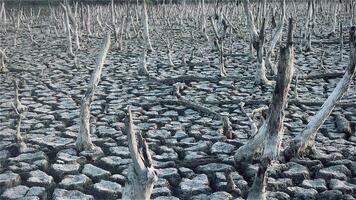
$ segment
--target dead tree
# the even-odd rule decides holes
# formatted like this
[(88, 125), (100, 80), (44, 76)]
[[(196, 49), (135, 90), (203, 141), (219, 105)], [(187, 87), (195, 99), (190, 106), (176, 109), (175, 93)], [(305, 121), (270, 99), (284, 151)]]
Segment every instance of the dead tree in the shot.
[(0, 73), (4, 73), (8, 72), (8, 70), (5, 61), (6, 63), (8, 59), (5, 53), (5, 50), (0, 49)]
[(130, 108), (128, 108), (128, 112), (124, 121), (125, 122), (125, 126), (122, 132), (127, 135), (130, 154), (133, 161), (133, 163), (129, 165), (127, 179), (123, 193), (122, 199), (127, 200), (149, 200), (155, 183), (158, 179), (155, 169), (152, 164), (152, 161), (148, 146), (145, 140), (140, 133), (136, 133), (135, 127), (133, 123), (133, 119)]
[(209, 40), (209, 38), (207, 34), (206, 27), (206, 19), (205, 8), (205, 4), (204, 0), (201, 0), (201, 7), (200, 5), (201, 9), (201, 32), (203, 33), (204, 37), (208, 42)]
[(65, 26), (64, 26), (66, 30), (67, 34), (67, 47), (68, 55), (72, 57), (75, 57), (74, 52), (73, 54), (72, 39), (70, 28), (69, 16), (67, 8), (64, 4), (61, 4), (62, 7), (64, 11), (64, 22)]
[(138, 74), (142, 76), (149, 76), (149, 73), (147, 67), (147, 49), (143, 49), (143, 51), (141, 57), (141, 61), (140, 65), (138, 69)]
[(14, 102), (14, 106), (15, 110), (19, 112), (19, 113), (23, 113), (23, 112), (27, 111), (27, 107), (22, 104), (19, 99), (19, 94), (18, 90), (19, 92), (18, 82), (15, 80), (13, 80), (14, 87), (15, 89)]
[(356, 59), (356, 28), (354, 25), (350, 30), (350, 47), (349, 64), (343, 76), (336, 86), (333, 91), (326, 100), (323, 104), (318, 112), (314, 116), (310, 118), (309, 122), (303, 131), (303, 132), (296, 136), (291, 143), (290, 148), (287, 152), (287, 155), (304, 155), (309, 152), (314, 145), (317, 132), (326, 119), (330, 115), (336, 104), (341, 98), (347, 90), (349, 86), (353, 79), (355, 73)]
[(270, 81), (266, 78), (266, 71), (265, 62), (263, 58), (263, 54), (264, 36), (265, 21), (264, 18), (261, 26), (260, 33), (257, 33), (257, 30), (254, 21), (250, 3), (249, 0), (243, 0), (244, 11), (245, 13), (247, 23), (247, 27), (248, 27), (252, 45), (255, 50), (256, 50), (257, 56), (256, 70), (255, 79), (255, 84), (270, 85), (274, 83)]
[(147, 5), (146, 0), (143, 0), (143, 18), (142, 20), (143, 26), (144, 40), (147, 51), (149, 52), (153, 51), (153, 50), (150, 38), (149, 31), (148, 16), (147, 9)]
[(76, 18), (77, 8), (77, 4), (76, 4), (74, 16), (73, 15), (70, 7), (68, 3), (66, 4), (67, 12), (68, 16), (73, 26), (73, 30), (75, 38), (75, 43), (78, 50), (80, 49), (79, 34), (79, 28), (78, 23)]
[(336, 4), (333, 8), (333, 20), (331, 34), (334, 35), (335, 35), (336, 31), (337, 21), (337, 17), (339, 10), (339, 5), (337, 2)]
[(339, 55), (339, 61), (342, 62), (343, 60), (343, 27), (341, 19), (340, 21), (340, 33), (339, 37), (340, 45), (339, 49), (340, 47), (339, 52), (340, 50)]
[[(227, 75), (225, 68), (224, 51), (224, 40), (226, 36), (226, 33), (228, 26), (227, 22), (222, 18), (222, 14), (220, 14), (220, 18), (216, 13), (215, 18), (211, 17), (210, 20), (213, 28), (215, 39), (215, 41), (214, 42), (218, 50), (220, 65), (219, 63), (220, 75), (222, 77), (226, 77)], [(216, 21), (220, 24), (218, 24), (214, 21)], [(221, 27), (219, 28), (219, 30), (217, 26)]]
[(0, 18), (3, 20), (1, 21), (2, 27), (4, 32), (6, 32), (6, 26), (7, 20), (6, 15), (5, 2), (2, 2), (0, 12)]
[[(265, 120), (259, 129), (258, 128), (257, 134), (244, 145), (238, 149), (235, 155), (235, 162), (238, 164), (245, 161), (247, 162), (251, 161), (254, 157), (260, 153), (261, 153), (261, 147), (262, 149), (266, 136), (267, 138), (267, 133), (269, 130), (268, 124), (270, 123), (267, 119), (266, 122)], [(281, 58), (285, 58), (287, 54), (285, 49), (289, 49), (288, 47), (292, 48), (293, 47), (291, 43), (288, 43), (287, 46), (286, 48), (282, 48), (280, 54)], [(272, 111), (271, 109), (275, 107), (270, 107), (273, 105), (273, 101), (272, 101), (269, 107), (269, 113), (273, 112)], [(284, 67), (280, 65), (284, 64), (286, 64), (281, 61), (285, 62), (287, 61), (281, 59), (279, 66), (280, 67)], [(286, 55), (282, 56), (282, 49), (283, 51)], [(292, 41), (291, 36), (289, 36), (289, 41)], [(289, 30), (287, 35), (293, 35), (291, 34)], [(277, 85), (274, 91), (278, 90)], [(270, 120), (274, 119), (272, 118), (268, 115)], [(288, 28), (292, 30), (292, 27)], [(280, 87), (278, 91), (281, 91)]]
[(80, 127), (78, 135), (76, 142), (76, 147), (78, 151), (101, 151), (99, 147), (95, 147), (91, 140), (90, 134), (90, 110), (91, 104), (94, 98), (94, 94), (100, 80), (101, 75), (106, 56), (108, 52), (110, 45), (110, 36), (111, 35), (107, 34), (103, 42), (100, 52), (97, 57), (96, 62), (96, 66), (92, 74), (91, 78), (84, 96), (81, 101), (80, 123)]
[(267, 176), (266, 175), (267, 170), (272, 160), (276, 160), (279, 154), (281, 141), (283, 137), (283, 132), (284, 110), (287, 104), (288, 98), (288, 91), (289, 91), (294, 69), (293, 70), (294, 60), (294, 52), (292, 40), (293, 36), (293, 21), (291, 18), (289, 21), (289, 27), (288, 34), (287, 45), (280, 50), (280, 57), (278, 65), (278, 74), (275, 88), (273, 94), (270, 106), (269, 106), (263, 135), (266, 135), (263, 144), (263, 152), (260, 161), (259, 167), (252, 187), (249, 193), (248, 198), (249, 200), (262, 199), (266, 199), (266, 192), (265, 194)]
[(118, 40), (118, 29), (116, 25), (115, 17), (115, 13), (114, 0), (111, 0), (111, 11), (110, 9), (111, 15), (111, 20), (112, 28), (114, 35), (114, 39), (116, 47), (118, 48), (119, 45)]
[(91, 12), (90, 7), (91, 6), (87, 5), (87, 13), (86, 28), (89, 36), (93, 35), (92, 34), (91, 29)]
[(307, 31), (305, 35), (305, 51), (307, 51), (307, 52), (312, 50), (311, 43), (311, 29), (312, 29), (314, 25), (313, 21), (314, 21), (313, 15), (315, 14), (314, 11), (314, 4), (312, 0), (309, 0), (308, 3), (307, 17), (306, 24), (306, 31)]
[(272, 40), (267, 53), (266, 56), (266, 68), (271, 69), (272, 69), (273, 74), (277, 74), (277, 67), (272, 62), (271, 57), (273, 54), (274, 49), (277, 43), (281, 37), (283, 32), (283, 28), (285, 19), (285, 0), (281, 0), (281, 7), (282, 11), (279, 24), (278, 25), (277, 29), (273, 35)]
[(22, 104), (19, 99), (19, 94), (18, 90), (19, 90), (18, 86), (18, 82), (15, 80), (13, 80), (14, 87), (15, 93), (14, 98), (14, 102), (12, 105), (16, 114), (17, 114), (17, 122), (15, 140), (16, 144), (19, 151), (20, 152), (24, 152), (27, 148), (27, 146), (21, 134), (21, 130), (20, 130), (23, 117), (24, 117), (24, 113), (27, 111), (27, 107), (23, 105)]

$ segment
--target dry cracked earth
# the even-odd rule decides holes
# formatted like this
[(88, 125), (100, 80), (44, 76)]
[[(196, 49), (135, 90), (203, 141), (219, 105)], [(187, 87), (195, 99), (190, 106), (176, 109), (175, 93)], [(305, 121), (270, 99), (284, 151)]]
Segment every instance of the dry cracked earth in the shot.
[[(245, 199), (257, 169), (255, 164), (247, 164), (244, 168), (234, 165), (234, 155), (237, 149), (250, 139), (250, 128), (248, 120), (238, 104), (222, 103), (231, 100), (244, 101), (247, 112), (267, 104), (249, 103), (249, 100), (269, 100), (274, 88), (254, 85), (253, 81), (255, 60), (249, 56), (247, 39), (237, 38), (233, 41), (232, 50), (226, 56), (227, 74), (239, 79), (223, 79), (215, 81), (193, 81), (188, 83), (183, 95), (187, 99), (201, 104), (219, 113), (229, 114), (235, 139), (227, 139), (221, 132), (221, 120), (181, 105), (168, 105), (160, 103), (159, 99), (174, 99), (172, 83), (163, 83), (156, 80), (183, 75), (218, 76), (218, 54), (202, 36), (196, 36), (193, 46), (201, 48), (187, 65), (181, 65), (181, 58), (184, 53), (189, 58), (192, 45), (189, 31), (174, 40), (173, 60), (177, 67), (173, 68), (167, 65), (168, 61), (162, 41), (157, 35), (162, 29), (152, 34), (152, 41), (155, 51), (148, 55), (148, 69), (152, 79), (137, 74), (141, 51), (138, 39), (124, 39), (124, 50), (117, 50), (112, 46), (106, 59), (101, 80), (97, 89), (91, 110), (92, 137), (95, 144), (103, 149), (105, 156), (93, 161), (79, 155), (74, 144), (79, 127), (80, 101), (86, 89), (101, 42), (101, 38), (81, 36), (82, 50), (76, 52), (79, 66), (75, 66), (73, 60), (66, 55), (66, 38), (47, 32), (45, 27), (38, 27), (33, 29), (35, 39), (39, 45), (32, 44), (26, 31), (19, 31), (17, 45), (13, 46), (13, 32), (1, 33), (1, 46), (7, 48), (9, 74), (0, 74), (0, 199), (120, 199), (125, 182), (128, 166), (131, 162), (126, 136), (121, 131), (126, 110), (130, 104), (134, 115), (134, 123), (147, 141), (152, 154), (153, 163), (160, 177), (154, 187), (151, 198), (156, 200), (181, 199)], [(318, 132), (315, 153), (305, 158), (294, 158), (286, 163), (282, 162), (269, 171), (267, 191), (268, 199), (356, 199), (356, 106), (337, 106)], [(324, 73), (320, 65), (320, 56), (325, 49), (324, 66), (331, 72), (343, 72), (348, 63), (347, 26), (344, 33), (345, 46), (343, 62), (339, 62), (339, 45), (314, 43), (312, 52), (301, 52), (296, 49), (295, 66), (300, 75)], [(285, 142), (302, 131), (311, 116), (318, 110), (319, 106), (289, 104), (286, 109), (285, 128)], [(323, 102), (333, 89), (339, 78), (329, 79), (300, 79), (297, 89), (301, 100)], [(15, 148), (16, 116), (11, 106), (14, 96), (13, 76), (20, 80), (20, 101), (29, 108), (21, 125), (21, 131), (26, 143), (33, 150), (23, 153), (17, 152)], [(352, 136), (347, 138), (345, 133), (339, 129), (335, 121), (336, 117), (343, 117), (351, 124)], [(356, 102), (356, 89), (354, 81), (341, 102)], [(228, 188), (226, 174), (230, 174), (237, 188), (233, 191)], [(314, 35), (312, 40), (334, 40), (324, 33)], [(294, 84), (288, 98), (293, 99)]]

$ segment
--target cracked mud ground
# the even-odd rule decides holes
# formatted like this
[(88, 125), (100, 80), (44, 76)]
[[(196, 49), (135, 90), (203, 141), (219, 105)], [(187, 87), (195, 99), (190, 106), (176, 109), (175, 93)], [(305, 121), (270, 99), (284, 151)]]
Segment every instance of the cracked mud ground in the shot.
[[(253, 85), (255, 59), (249, 57), (248, 37), (234, 36), (231, 50), (226, 56), (227, 74), (239, 78), (216, 81), (195, 81), (188, 83), (183, 95), (187, 99), (201, 104), (219, 113), (229, 114), (235, 139), (228, 139), (220, 133), (221, 121), (181, 105), (167, 105), (158, 103), (160, 99), (176, 99), (172, 92), (173, 86), (137, 74), (142, 47), (137, 39), (124, 39), (124, 48), (120, 51), (111, 46), (104, 66), (101, 80), (97, 89), (91, 110), (92, 137), (95, 144), (103, 149), (105, 155), (94, 162), (78, 155), (74, 144), (79, 127), (80, 102), (94, 66), (94, 59), (100, 47), (102, 33), (97, 37), (81, 36), (82, 50), (76, 52), (79, 66), (74, 66), (74, 62), (66, 55), (66, 38), (57, 36), (52, 32), (48, 32), (44, 21), (42, 26), (33, 28), (34, 38), (40, 45), (31, 44), (26, 29), (19, 32), (16, 46), (13, 45), (13, 31), (1, 32), (1, 46), (7, 48), (9, 74), (0, 74), (0, 195), (2, 199), (119, 199), (123, 189), (128, 166), (131, 162), (126, 136), (121, 131), (127, 106), (131, 105), (134, 116), (134, 123), (147, 141), (152, 152), (153, 165), (158, 169), (159, 179), (155, 185), (151, 198), (156, 200), (173, 199), (245, 199), (257, 168), (252, 163), (243, 169), (235, 166), (233, 156), (237, 149), (249, 140), (250, 127), (247, 118), (236, 104), (223, 104), (218, 101), (238, 99), (247, 103), (251, 100), (270, 99), (273, 88)], [(315, 154), (302, 158), (295, 158), (284, 164), (276, 165), (269, 173), (267, 190), (269, 199), (356, 199), (356, 110), (355, 106), (337, 106), (317, 134)], [(177, 67), (169, 67), (165, 47), (158, 34), (165, 32), (157, 23), (157, 30), (151, 34), (154, 51), (148, 55), (148, 68), (151, 77), (162, 79), (182, 75), (218, 76), (218, 53), (211, 50), (213, 46), (197, 33), (193, 43), (191, 43), (189, 25), (181, 36), (174, 38), (173, 60)], [(348, 46), (345, 42), (344, 61), (339, 62), (339, 44), (323, 45), (317, 42), (313, 44), (313, 51), (308, 53), (296, 51), (295, 66), (300, 75), (324, 73), (320, 66), (320, 55), (325, 51), (325, 67), (331, 72), (343, 72), (348, 63)], [(308, 120), (320, 107), (289, 104), (286, 109), (285, 128), (285, 140), (289, 140), (303, 130)], [(298, 89), (301, 100), (323, 102), (333, 89), (339, 79), (299, 79)], [(21, 127), (21, 132), (27, 145), (34, 150), (24, 153), (17, 153), (13, 148), (16, 129), (16, 116), (11, 106), (14, 97), (13, 76), (20, 81), (20, 101), (29, 108)], [(347, 138), (345, 133), (339, 129), (334, 119), (341, 116), (351, 124), (352, 136)], [(341, 102), (356, 102), (356, 89), (354, 81)], [(181, 65), (181, 54), (189, 58), (192, 46), (200, 48), (201, 53), (197, 53), (188, 65)], [(315, 40), (336, 40), (320, 30), (328, 24), (317, 25)], [(226, 171), (231, 171), (231, 176), (237, 187), (233, 192), (227, 189)], [(265, 104), (248, 104), (244, 107), (248, 113)], [(288, 98), (293, 99), (294, 85)], [(345, 27), (345, 41), (349, 30)], [(240, 35), (246, 34), (244, 27)]]

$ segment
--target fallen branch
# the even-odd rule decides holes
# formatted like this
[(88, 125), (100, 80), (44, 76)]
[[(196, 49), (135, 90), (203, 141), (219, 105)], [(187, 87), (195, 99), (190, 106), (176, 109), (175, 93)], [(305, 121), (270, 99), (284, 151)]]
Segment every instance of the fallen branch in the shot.
[(231, 123), (229, 120), (228, 116), (223, 115), (212, 110), (204, 106), (194, 102), (185, 99), (181, 97), (175, 100), (176, 99), (171, 99), (165, 100), (167, 99), (161, 99), (155, 100), (154, 104), (165, 105), (179, 105), (187, 107), (195, 110), (201, 113), (204, 113), (213, 117), (214, 118), (222, 121), (222, 132), (227, 138), (231, 139), (233, 136), (232, 134)]

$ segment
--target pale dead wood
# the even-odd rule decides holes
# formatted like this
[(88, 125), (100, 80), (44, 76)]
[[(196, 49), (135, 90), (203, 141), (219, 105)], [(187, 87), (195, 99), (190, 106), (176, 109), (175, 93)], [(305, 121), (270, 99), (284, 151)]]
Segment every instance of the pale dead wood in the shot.
[(143, 49), (143, 51), (141, 57), (141, 61), (140, 65), (138, 69), (138, 74), (142, 76), (149, 76), (149, 73), (147, 67), (147, 49)]
[(149, 52), (153, 51), (153, 50), (150, 38), (149, 31), (148, 16), (147, 9), (147, 5), (146, 0), (143, 0), (143, 9), (142, 7), (143, 17), (142, 22), (143, 26), (144, 40), (146, 48), (147, 51)]
[(263, 200), (266, 199), (267, 173), (266, 173), (268, 168), (271, 164), (271, 161), (277, 159), (279, 152), (280, 148), (280, 144), (283, 137), (283, 132), (284, 110), (287, 103), (288, 93), (293, 74), (294, 56), (294, 52), (292, 40), (293, 36), (293, 20), (290, 18), (289, 23), (288, 38), (286, 47), (281, 48), (280, 53), (280, 57), (278, 65), (278, 74), (276, 84), (268, 111), (267, 115), (265, 132), (261, 134), (265, 135), (265, 138), (263, 142), (263, 151), (262, 155), (260, 159), (259, 168), (255, 177), (255, 179), (247, 199), (252, 200), (259, 199)]
[(19, 112), (20, 114), (24, 112), (25, 110), (26, 112), (28, 108), (21, 103), (19, 97), (19, 91), (18, 82), (15, 80), (13, 80), (14, 87), (15, 93), (14, 98), (14, 102), (15, 110)]
[(242, 102), (238, 105), (240, 105), (240, 108), (242, 112), (246, 115), (247, 118), (248, 116), (248, 119), (250, 127), (250, 134), (251, 136), (255, 136), (257, 134), (258, 130), (257, 126), (254, 120), (253, 121), (253, 117), (250, 117), (250, 116), (246, 111), (244, 108), (245, 102)]
[(6, 63), (8, 59), (8, 58), (5, 53), (5, 50), (0, 49), (0, 73), (4, 73), (8, 72), (7, 66)]
[(273, 35), (272, 38), (272, 40), (266, 55), (266, 68), (271, 68), (274, 74), (277, 74), (277, 68), (274, 63), (272, 63), (271, 57), (273, 54), (274, 49), (277, 43), (281, 37), (283, 32), (283, 28), (285, 19), (285, 8), (286, 10), (285, 0), (281, 0), (281, 9), (282, 11), (279, 24), (278, 25), (277, 29)]
[(343, 27), (341, 19), (340, 22), (340, 33), (339, 37), (340, 47), (339, 52), (340, 50), (339, 55), (339, 60), (340, 62), (343, 61), (343, 44), (344, 46), (343, 41)]
[(330, 114), (336, 105), (336, 104), (341, 98), (347, 90), (352, 80), (355, 73), (356, 57), (356, 28), (354, 25), (350, 30), (350, 54), (349, 58), (350, 62), (342, 78), (338, 83), (336, 87), (323, 104), (318, 112), (312, 117), (307, 125), (303, 131), (303, 132), (296, 136), (291, 143), (290, 147), (287, 151), (287, 155), (303, 155), (314, 146), (315, 140), (316, 135), (318, 130)]
[(19, 151), (20, 152), (24, 152), (27, 148), (27, 146), (21, 134), (21, 127), (22, 119), (24, 118), (24, 114), (27, 110), (27, 107), (23, 105), (22, 104), (19, 99), (19, 95), (18, 92), (19, 88), (18, 87), (18, 82), (15, 80), (13, 80), (14, 87), (15, 93), (14, 103), (12, 105), (13, 108), (18, 117), (17, 120), (16, 130), (15, 139), (16, 144)]
[[(128, 112), (124, 121), (125, 122), (125, 126), (122, 132), (127, 135), (128, 141), (128, 145), (130, 153), (133, 163), (129, 167), (126, 184), (123, 192), (122, 199), (127, 200), (149, 200), (155, 183), (158, 179), (155, 169), (152, 164), (151, 156), (146, 141), (142, 138), (141, 134), (137, 133), (136, 132), (130, 108), (128, 108)], [(138, 138), (135, 138), (137, 134)]]
[(75, 57), (73, 51), (72, 42), (72, 38), (70, 28), (69, 16), (67, 8), (64, 4), (61, 4), (62, 7), (64, 11), (64, 18), (65, 18), (64, 22), (65, 26), (64, 26), (66, 30), (67, 34), (67, 47), (68, 55), (72, 56), (70, 57)]
[(91, 140), (90, 134), (90, 109), (94, 96), (94, 94), (100, 80), (103, 67), (110, 45), (110, 36), (111, 35), (107, 34), (104, 40), (100, 51), (96, 59), (96, 66), (92, 74), (91, 78), (84, 96), (81, 101), (80, 123), (80, 127), (78, 135), (76, 142), (76, 146), (78, 151), (84, 151), (82, 150), (92, 151), (95, 147)]
[(233, 138), (232, 132), (231, 123), (228, 116), (220, 114), (221, 113), (216, 112), (209, 108), (198, 103), (188, 100), (187, 100), (182, 97), (181, 97), (177, 99), (158, 99), (153, 102), (153, 106), (154, 104), (167, 105), (181, 105), (195, 110), (199, 112), (204, 114), (209, 115), (216, 119), (221, 120), (222, 124), (222, 128), (221, 131), (223, 135), (230, 139)]
[(256, 51), (257, 55), (256, 72), (255, 77), (255, 84), (260, 85), (258, 84), (267, 85), (273, 85), (274, 83), (275, 82), (269, 81), (266, 77), (266, 71), (265, 62), (263, 58), (264, 47), (265, 31), (265, 18), (263, 18), (259, 34), (257, 31), (253, 18), (251, 7), (249, 0), (243, 0), (244, 11), (245, 13), (247, 24), (248, 29), (250, 34), (251, 42), (251, 43), (253, 47)]

